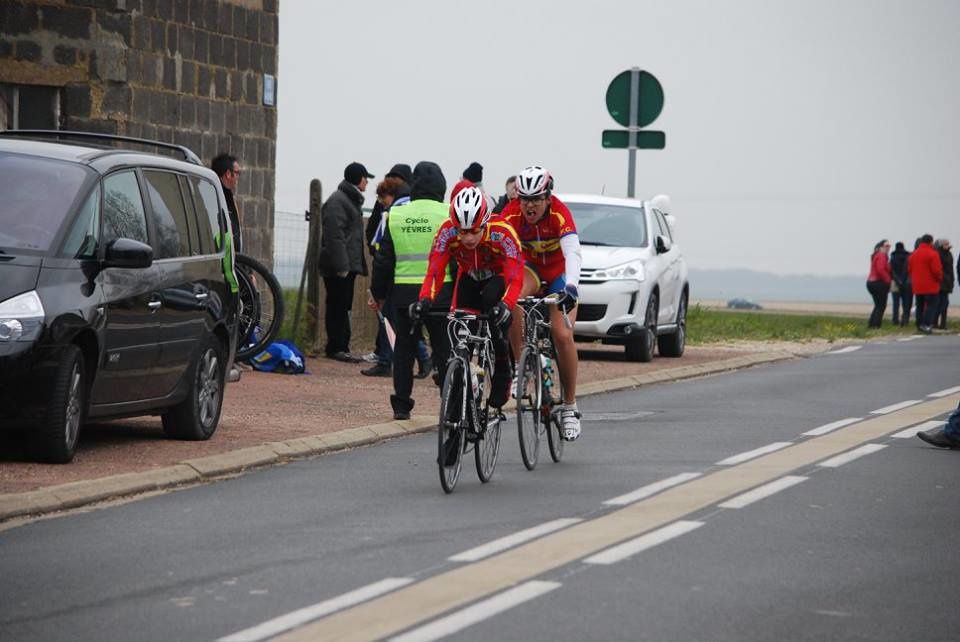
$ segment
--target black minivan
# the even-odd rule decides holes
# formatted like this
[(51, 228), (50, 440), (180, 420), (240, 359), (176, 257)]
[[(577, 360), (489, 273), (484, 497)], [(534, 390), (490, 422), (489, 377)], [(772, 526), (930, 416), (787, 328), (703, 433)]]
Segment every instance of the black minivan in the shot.
[[(64, 463), (73, 459), (81, 427), (87, 419), (159, 414), (168, 437), (200, 441), (211, 437), (219, 422), (227, 364), (232, 362), (236, 342), (237, 302), (226, 202), (218, 178), (186, 147), (110, 136), (106, 148), (86, 142), (88, 133), (0, 131), (0, 428), (27, 428), (31, 455), (41, 461)], [(144, 143), (180, 153), (185, 160), (134, 149)]]

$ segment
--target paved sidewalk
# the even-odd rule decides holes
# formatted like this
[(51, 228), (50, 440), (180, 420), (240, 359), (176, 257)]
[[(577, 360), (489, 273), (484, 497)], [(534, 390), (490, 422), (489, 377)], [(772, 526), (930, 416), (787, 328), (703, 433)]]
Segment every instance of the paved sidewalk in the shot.
[[(85, 425), (76, 459), (69, 465), (49, 465), (27, 462), (21, 440), (5, 435), (0, 442), (0, 520), (67, 509), (119, 497), (195, 483), (257, 467), (434, 429), (439, 408), (438, 394), (429, 379), (416, 381), (414, 395), (418, 402), (410, 421), (392, 421), (388, 398), (392, 388), (392, 379), (363, 377), (358, 371), (369, 364), (355, 365), (324, 359), (309, 359), (307, 375), (295, 376), (245, 372), (240, 382), (227, 386), (223, 415), (216, 435), (208, 442), (172, 441), (164, 437), (158, 416)], [(648, 364), (625, 362), (622, 347), (580, 346), (579, 396), (722, 372), (823, 350), (821, 346), (688, 347), (683, 359), (656, 358)]]

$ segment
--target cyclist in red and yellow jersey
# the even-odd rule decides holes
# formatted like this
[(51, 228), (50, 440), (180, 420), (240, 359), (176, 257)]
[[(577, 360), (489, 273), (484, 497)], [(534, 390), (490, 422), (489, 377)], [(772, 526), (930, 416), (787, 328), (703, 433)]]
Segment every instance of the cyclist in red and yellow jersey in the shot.
[(451, 259), (455, 260), (458, 270), (453, 292), (451, 309), (471, 308), (492, 316), (495, 357), (490, 406), (501, 408), (509, 397), (511, 370), (509, 355), (510, 346), (505, 336), (510, 323), (511, 313), (520, 294), (523, 281), (523, 264), (520, 243), (512, 227), (501, 221), (491, 221), (486, 199), (481, 191), (475, 187), (467, 187), (456, 194), (450, 207), (450, 218), (440, 226), (430, 253), (427, 274), (420, 292), (420, 300), (411, 306), (410, 313), (411, 318), (421, 318), (442, 286), (448, 263)]
[[(503, 220), (516, 230), (522, 246), (525, 263), (524, 278), (521, 296), (558, 293), (562, 298), (560, 303), (568, 313), (569, 327), (557, 306), (551, 309), (551, 332), (557, 355), (564, 398), (560, 413), (564, 440), (576, 440), (580, 434), (580, 413), (576, 403), (576, 389), (578, 358), (572, 327), (576, 317), (579, 275), (582, 259), (579, 239), (573, 217), (565, 204), (552, 194), (553, 180), (549, 172), (540, 166), (526, 167), (518, 176), (516, 183), (518, 198), (510, 202), (501, 214)], [(521, 315), (516, 315), (511, 328), (510, 338), (515, 359), (519, 358), (523, 335), (523, 320)]]

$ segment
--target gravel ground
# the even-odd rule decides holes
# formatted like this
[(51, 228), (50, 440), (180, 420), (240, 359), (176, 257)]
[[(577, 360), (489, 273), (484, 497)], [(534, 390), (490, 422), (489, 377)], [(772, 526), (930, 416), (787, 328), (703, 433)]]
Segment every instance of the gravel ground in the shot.
[[(29, 491), (41, 487), (161, 467), (189, 459), (271, 442), (327, 433), (347, 428), (393, 421), (388, 397), (392, 391), (392, 379), (363, 377), (359, 371), (370, 364), (346, 364), (323, 358), (307, 360), (308, 374), (292, 376), (245, 371), (240, 381), (227, 386), (221, 422), (213, 438), (206, 442), (173, 441), (164, 437), (159, 416), (105, 422), (84, 426), (76, 459), (68, 465), (45, 465), (27, 461), (21, 436), (0, 433), (0, 494)], [(580, 344), (579, 382), (599, 381), (652, 371), (700, 364), (749, 353), (783, 349), (799, 354), (823, 351), (831, 346), (825, 342), (804, 344), (749, 343), (688, 347), (683, 359), (656, 358), (650, 364), (625, 362), (622, 347)], [(433, 416), (440, 411), (438, 395), (430, 379), (415, 380), (415, 415)]]

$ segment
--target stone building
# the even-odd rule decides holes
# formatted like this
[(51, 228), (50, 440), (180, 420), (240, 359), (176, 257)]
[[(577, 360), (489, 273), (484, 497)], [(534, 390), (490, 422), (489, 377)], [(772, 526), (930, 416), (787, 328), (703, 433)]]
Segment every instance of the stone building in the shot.
[(192, 148), (206, 164), (221, 150), (235, 155), (244, 165), (236, 199), (243, 219), (245, 251), (270, 263), (272, 256), (277, 117), (276, 96), (279, 0), (0, 0), (0, 128), (51, 128), (100, 132), (172, 142)]

